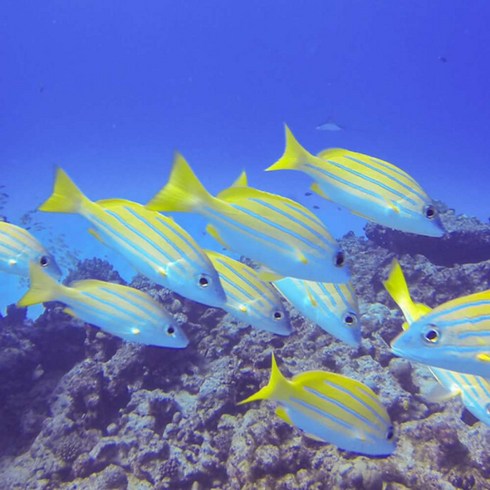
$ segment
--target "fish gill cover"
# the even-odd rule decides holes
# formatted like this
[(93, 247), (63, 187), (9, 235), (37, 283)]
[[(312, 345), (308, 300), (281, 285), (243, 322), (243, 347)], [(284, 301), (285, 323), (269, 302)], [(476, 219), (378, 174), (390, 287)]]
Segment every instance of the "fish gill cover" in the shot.
[[(184, 350), (126, 341), (104, 330), (104, 308), (99, 307), (99, 328), (83, 323), (61, 300), (48, 302), (40, 316), (12, 305), (26, 293), (29, 276), (0, 275), (4, 311), (0, 315), (0, 482), (6, 489), (145, 488), (168, 489), (448, 489), (490, 489), (489, 427), (466, 410), (460, 398), (431, 400), (428, 394), (436, 382), (428, 367), (393, 355), (388, 345), (402, 332), (403, 316), (383, 286), (395, 257), (399, 259), (414, 301), (434, 308), (452, 299), (490, 289), (490, 205), (487, 162), (490, 101), (487, 88), (490, 36), (485, 20), (490, 11), (483, 0), (464, 7), (457, 1), (407, 4), (392, 3), (298, 2), (127, 2), (49, 3), (37, 6), (5, 2), (6, 19), (1, 26), (3, 65), (0, 86), (4, 108), (0, 117), (0, 212), (3, 220), (23, 228), (47, 248), (66, 275), (64, 285), (84, 280), (105, 281), (134, 288), (165, 309), (190, 341)], [(33, 210), (50, 196), (55, 164), (64, 166), (93, 200), (119, 198), (145, 203), (164, 185), (173, 149), (182, 149), (210, 192), (216, 196), (245, 168), (256, 188), (297, 200), (320, 218), (337, 239), (357, 298), (362, 339), (359, 347), (341, 342), (284, 302), (293, 332), (284, 337), (239, 323), (231, 313), (191, 301), (135, 272), (117, 255), (86, 233), (87, 223), (74, 216), (50, 216)], [(329, 440), (315, 440), (315, 426), (292, 417), (286, 406), (271, 402), (237, 405), (267, 385), (273, 353), (285, 378), (294, 379), (311, 371), (336, 373), (365, 386), (387, 413), (384, 418), (391, 449), (378, 456), (340, 450)], [(370, 170), (355, 168), (349, 190), (384, 188), (376, 205), (387, 209), (394, 229), (402, 206), (385, 198), (398, 184), (374, 178), (373, 167), (392, 162), (436, 201), (421, 210), (430, 218), (438, 214), (445, 232), (442, 237), (416, 235), (365, 222), (367, 200), (350, 207), (356, 218), (326, 200), (339, 186), (307, 188), (313, 181), (296, 172), (261, 172), (279, 158), (283, 147), (281, 123), (289, 121), (302, 145), (314, 154), (332, 147), (361, 153)], [(202, 247), (223, 253), (222, 244), (206, 233), (206, 219), (174, 216)], [(30, 250), (8, 233), (0, 236), (0, 258), (8, 270)], [(280, 280), (277, 274), (242, 256), (261, 278)], [(315, 310), (318, 298), (309, 290), (303, 311)], [(356, 422), (344, 432), (363, 437)], [(125, 239), (146, 240), (135, 228)], [(237, 306), (242, 313), (252, 308), (252, 303)], [(241, 258), (239, 239), (232, 257)], [(128, 325), (137, 339), (140, 327)], [(315, 130), (321, 121), (339, 127), (330, 126)], [(301, 264), (307, 255), (295, 252)]]

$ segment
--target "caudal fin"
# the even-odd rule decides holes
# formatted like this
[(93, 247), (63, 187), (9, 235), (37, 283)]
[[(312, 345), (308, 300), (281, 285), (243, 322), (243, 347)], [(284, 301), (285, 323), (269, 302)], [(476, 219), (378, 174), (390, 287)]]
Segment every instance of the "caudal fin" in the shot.
[(174, 160), (173, 167), (167, 184), (147, 203), (145, 207), (150, 210), (174, 212), (191, 212), (196, 211), (206, 203), (214, 199), (205, 188), (194, 173), (190, 166), (181, 154), (176, 153)]
[(44, 272), (41, 266), (31, 261), (30, 268), (30, 287), (26, 294), (17, 302), (17, 307), (24, 307), (32, 305), (56, 300), (59, 298), (64, 286), (60, 284), (48, 274)]
[(318, 158), (306, 150), (296, 139), (286, 124), (285, 129), (286, 143), (284, 152), (281, 158), (265, 170), (267, 171), (282, 170), (286, 169), (295, 170), (301, 170), (302, 165), (309, 163), (317, 163)]
[(53, 192), (52, 194), (38, 209), (42, 211), (64, 213), (76, 213), (80, 212), (82, 207), (88, 200), (69, 177), (61, 168), (57, 168)]
[(272, 362), (270, 378), (268, 384), (257, 392), (244, 400), (240, 401), (237, 405), (241, 405), (247, 403), (255, 401), (268, 399), (272, 399), (273, 395), (276, 394), (287, 381), (284, 377), (280, 371), (278, 367), (273, 353), (272, 354)]
[(418, 303), (414, 303), (411, 297), (403, 272), (399, 263), (395, 258), (392, 263), (391, 271), (387, 280), (383, 282), (383, 284), (389, 294), (402, 311), (404, 316), (409, 324), (410, 324), (426, 313), (431, 310), (428, 306)]

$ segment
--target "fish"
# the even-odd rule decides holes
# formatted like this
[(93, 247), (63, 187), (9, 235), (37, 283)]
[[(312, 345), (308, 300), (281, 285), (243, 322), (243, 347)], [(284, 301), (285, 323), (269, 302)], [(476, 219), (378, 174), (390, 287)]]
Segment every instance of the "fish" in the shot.
[(61, 278), (62, 273), (53, 255), (33, 236), (28, 231), (21, 227), (5, 221), (0, 221), (0, 271), (28, 278), (29, 276), (29, 266), (31, 262), (37, 263), (52, 276), (57, 279)]
[(333, 336), (353, 347), (358, 347), (361, 343), (360, 316), (357, 298), (351, 284), (336, 284), (307, 281), (288, 277), (272, 282), (276, 289), (305, 317), (309, 319)]
[(329, 120), (324, 123), (317, 126), (316, 127), (317, 130), (326, 131), (330, 131), (334, 132), (343, 130), (344, 128), (340, 126), (332, 120)]
[(395, 432), (387, 411), (375, 393), (366, 385), (358, 381), (339, 374), (325, 371), (309, 371), (296, 375), (290, 380), (284, 377), (277, 365), (274, 355), (272, 353), (272, 365), (269, 383), (254, 394), (237, 404), (240, 405), (259, 400), (271, 400), (279, 403), (275, 413), (287, 423), (296, 427), (303, 431), (307, 437), (335, 445), (340, 449), (370, 456), (388, 456), (394, 452), (396, 445)]
[(220, 283), (218, 274), (208, 258), (194, 239), (178, 224), (173, 219), (147, 209), (143, 205), (123, 199), (106, 199), (94, 202), (85, 196), (62, 169), (57, 168), (53, 194), (38, 208), (42, 211), (80, 214), (91, 223), (92, 227), (89, 232), (102, 243), (123, 256), (139, 272), (158, 284), (194, 301), (219, 308), (227, 299)]
[[(455, 396), (460, 396), (464, 406), (477, 418), (485, 424), (490, 426), (490, 383), (484, 377), (461, 373), (441, 368), (431, 367), (429, 369), (439, 383), (434, 386), (424, 394), (425, 398), (433, 402), (441, 402)], [(392, 298), (402, 311), (406, 321), (403, 326), (404, 330), (409, 329), (412, 323), (433, 310), (425, 304), (413, 302), (401, 267), (398, 261), (394, 258), (388, 279), (382, 283)]]
[(226, 294), (227, 301), (222, 308), (240, 321), (256, 328), (280, 335), (289, 335), (292, 331), (289, 316), (283, 304), (279, 295), (270, 283), (261, 280), (256, 271), (247, 265), (215, 251), (205, 250), (218, 273)]
[(66, 304), (65, 313), (84, 322), (94, 325), (106, 332), (130, 342), (161, 347), (178, 348), (185, 348), (189, 342), (185, 334), (169, 313), (165, 310), (148, 294), (134, 288), (112, 283), (90, 279), (73, 282), (69, 287), (55, 281), (37, 264), (31, 262), (30, 271), (30, 288), (24, 296), (17, 302), (17, 306), (22, 307), (53, 301), (59, 301)]
[(349, 276), (345, 261), (344, 253), (320, 221), (313, 213), (291, 199), (242, 186), (233, 186), (214, 197), (206, 190), (182, 155), (176, 154), (169, 181), (146, 205), (148, 209), (159, 211), (186, 212), (198, 213), (208, 221), (206, 231), (224, 247), (247, 257), (266, 266), (280, 276), (290, 276), (313, 280), (320, 280), (332, 282), (347, 282)]
[[(391, 351), (398, 356), (434, 367), (490, 378), (490, 289), (457, 298), (444, 303), (418, 317), (412, 313), (407, 322), (409, 326), (391, 342)], [(404, 313), (409, 308), (405, 302), (399, 305)]]
[(417, 182), (407, 173), (389, 162), (363, 154), (340, 148), (327, 149), (315, 156), (302, 147), (286, 125), (286, 146), (282, 157), (265, 170), (270, 171), (289, 169), (301, 171), (313, 178), (312, 191), (327, 199), (343, 206), (353, 213), (367, 220), (398, 230), (431, 237), (442, 237), (445, 232), (437, 210), (432, 200)]

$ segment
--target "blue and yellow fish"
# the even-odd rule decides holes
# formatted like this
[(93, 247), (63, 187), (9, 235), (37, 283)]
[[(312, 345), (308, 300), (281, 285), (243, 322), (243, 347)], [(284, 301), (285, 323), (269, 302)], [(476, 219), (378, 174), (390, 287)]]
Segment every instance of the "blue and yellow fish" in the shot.
[(262, 281), (255, 270), (243, 263), (213, 251), (205, 251), (218, 272), (226, 294), (227, 300), (222, 308), (240, 321), (262, 330), (281, 335), (289, 335), (292, 331), (288, 313), (283, 305), (280, 297), (270, 283)]
[(75, 282), (69, 287), (59, 284), (42, 270), (41, 266), (32, 263), (30, 267), (30, 290), (18, 301), (17, 306), (23, 307), (50, 301), (59, 301), (69, 305), (64, 311), (74, 317), (98, 327), (104, 331), (127, 341), (148, 345), (176, 348), (185, 348), (188, 344), (188, 340), (185, 334), (168, 313), (149, 295), (136, 289), (129, 287), (97, 280), (83, 280)]
[[(425, 396), (429, 401), (440, 402), (450, 397), (460, 395), (464, 405), (473, 415), (486, 424), (490, 426), (490, 383), (485, 379), (479, 376), (461, 373), (441, 368), (431, 367), (430, 370), (440, 384), (431, 389)], [(403, 327), (406, 331), (415, 321), (432, 311), (430, 307), (420, 303), (414, 303), (410, 295), (403, 272), (396, 258), (393, 262), (389, 277), (383, 284), (395, 302), (401, 309), (406, 321)]]
[(441, 237), (445, 232), (432, 200), (415, 180), (405, 172), (392, 164), (377, 158), (344, 149), (336, 148), (326, 150), (314, 156), (299, 144), (286, 125), (286, 146), (283, 156), (266, 170), (270, 171), (288, 169), (303, 171), (315, 180), (312, 190), (323, 197), (343, 206), (353, 213), (373, 222), (399, 230), (434, 237)]
[(419, 305), (415, 310), (411, 306), (406, 293), (399, 293), (400, 286), (392, 286), (397, 281), (387, 282), (386, 286), (389, 292), (397, 295), (395, 300), (402, 310), (410, 326), (391, 342), (391, 350), (398, 356), (432, 366), (486, 378), (490, 378), (490, 290), (472, 294), (451, 300), (431, 310), (426, 305)]
[(230, 249), (263, 264), (279, 275), (296, 277), (312, 280), (336, 282), (346, 282), (348, 278), (345, 262), (344, 254), (317, 217), (294, 201), (272, 194), (245, 187), (233, 187), (220, 193), (218, 198), (214, 197), (205, 189), (183, 157), (177, 154), (169, 181), (153, 198), (146, 206), (150, 209), (161, 211), (194, 212), (203, 216), (211, 226), (207, 229), (221, 244)]
[(208, 305), (220, 307), (226, 300), (218, 275), (208, 258), (192, 237), (172, 219), (148, 210), (140, 204), (120, 199), (108, 199), (96, 202), (89, 200), (76, 186), (62, 169), (57, 169), (53, 194), (39, 209), (46, 212), (76, 213), (81, 215), (89, 221), (93, 227), (90, 232), (104, 244), (122, 255), (141, 273), (153, 281), (192, 300)]
[(7, 222), (0, 221), (0, 271), (25, 277), (29, 277), (29, 266), (32, 261), (38, 264), (51, 275), (57, 279), (61, 278), (61, 272), (54, 258), (37, 239), (36, 239), (25, 229)]
[(270, 400), (278, 402), (279, 406), (276, 410), (276, 414), (287, 423), (295, 426), (304, 431), (306, 436), (335, 445), (344, 450), (372, 456), (388, 456), (395, 450), (394, 430), (387, 411), (375, 393), (367, 385), (339, 374), (322, 371), (311, 371), (302, 373), (289, 380), (282, 375), (272, 354), (272, 367), (269, 383), (253, 395), (238, 404), (243, 404), (258, 400)]
[(328, 333), (354, 347), (358, 347), (361, 343), (360, 314), (356, 295), (350, 283), (342, 284), (321, 283), (292, 278), (284, 278), (273, 282), (274, 285), (279, 291), (301, 314), (315, 323)]

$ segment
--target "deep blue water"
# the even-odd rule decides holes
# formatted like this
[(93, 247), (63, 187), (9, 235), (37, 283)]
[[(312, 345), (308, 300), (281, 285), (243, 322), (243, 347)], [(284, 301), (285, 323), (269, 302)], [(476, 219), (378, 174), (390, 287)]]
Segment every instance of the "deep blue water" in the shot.
[[(445, 201), (455, 209), (487, 220), (490, 214), (490, 196), (488, 191), (490, 144), (490, 56), (489, 3), (485, 1), (307, 1), (172, 1), (55, 1), (33, 2), (4, 0), (0, 24), (0, 183), (11, 196), (3, 212), (14, 222), (45, 199), (51, 190), (55, 165), (61, 165), (90, 198), (122, 197), (145, 202), (166, 182), (174, 150), (179, 148), (211, 191), (216, 192), (228, 185), (242, 169), (248, 169), (251, 185), (293, 197), (310, 206), (320, 205), (318, 212), (337, 237), (352, 229), (361, 232), (364, 222), (315, 197), (304, 197), (310, 179), (296, 172), (266, 173), (261, 171), (281, 155), (284, 143), (283, 122), (287, 122), (303, 145), (314, 152), (335, 145), (388, 159), (414, 176), (432, 197)], [(58, 215), (38, 217), (50, 226), (52, 235), (63, 228), (69, 243), (88, 254), (108, 254), (80, 231), (87, 227), (79, 218)], [(337, 132), (319, 131), (314, 128), (330, 118), (345, 129)], [(184, 221), (201, 237), (202, 223), (186, 217)]]

